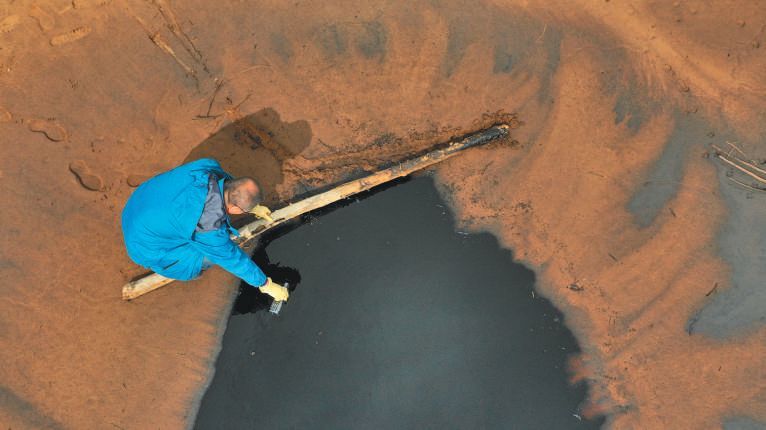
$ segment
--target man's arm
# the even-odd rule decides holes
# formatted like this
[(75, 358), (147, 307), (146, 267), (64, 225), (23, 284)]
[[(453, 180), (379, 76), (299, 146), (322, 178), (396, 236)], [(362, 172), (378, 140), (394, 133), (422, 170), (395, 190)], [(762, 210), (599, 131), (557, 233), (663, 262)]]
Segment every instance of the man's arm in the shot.
[(230, 240), (228, 232), (223, 228), (205, 232), (196, 232), (195, 237), (192, 243), (196, 248), (212, 262), (220, 266), (229, 272), (255, 287), (259, 287), (264, 286), (267, 282), (267, 278), (261, 269), (251, 260), (249, 256)]

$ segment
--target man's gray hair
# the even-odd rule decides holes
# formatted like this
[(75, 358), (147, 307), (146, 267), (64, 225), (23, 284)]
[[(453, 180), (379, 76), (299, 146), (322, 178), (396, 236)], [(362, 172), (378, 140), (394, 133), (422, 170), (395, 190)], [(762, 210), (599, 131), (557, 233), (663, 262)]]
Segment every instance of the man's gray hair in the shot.
[(229, 202), (243, 210), (248, 212), (253, 209), (256, 205), (260, 204), (262, 200), (261, 193), (256, 181), (250, 177), (242, 177), (226, 181), (223, 188), (228, 191), (229, 198)]

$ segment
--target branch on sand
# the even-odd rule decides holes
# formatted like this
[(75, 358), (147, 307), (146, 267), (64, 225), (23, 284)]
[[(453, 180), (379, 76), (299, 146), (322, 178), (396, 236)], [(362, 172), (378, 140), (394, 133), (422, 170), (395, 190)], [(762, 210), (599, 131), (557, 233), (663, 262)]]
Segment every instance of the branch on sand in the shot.
[(209, 102), (206, 114), (202, 115), (197, 115), (196, 118), (203, 119), (207, 119), (209, 118), (214, 119), (219, 117), (223, 114), (211, 115), (212, 106), (215, 101), (217, 95), (222, 86), (224, 85), (225, 81), (224, 79), (216, 79), (216, 86), (214, 90), (211, 98)]
[[(396, 179), (410, 174), (455, 156), (463, 150), (485, 144), (508, 136), (511, 126), (504, 124), (499, 124), (451, 141), (445, 145), (440, 145), (429, 152), (402, 162), (391, 167), (380, 170), (360, 179), (350, 181), (318, 194), (288, 205), (273, 212), (271, 216), (274, 221), (257, 220), (240, 228), (238, 241), (240, 247), (244, 247), (247, 242), (266, 231), (301, 215), (321, 208)], [(122, 299), (131, 300), (174, 281), (156, 273), (150, 273), (141, 278), (125, 284), (122, 289)]]
[[(732, 142), (726, 142), (731, 149), (726, 151), (716, 145), (712, 145), (715, 150), (715, 156), (724, 163), (739, 172), (757, 181), (756, 183), (749, 184), (730, 175), (729, 180), (752, 191), (766, 192), (766, 188), (757, 184), (759, 183), (766, 184), (766, 170), (757, 166), (755, 161), (749, 158), (749, 156)], [(741, 157), (734, 152), (741, 154)]]

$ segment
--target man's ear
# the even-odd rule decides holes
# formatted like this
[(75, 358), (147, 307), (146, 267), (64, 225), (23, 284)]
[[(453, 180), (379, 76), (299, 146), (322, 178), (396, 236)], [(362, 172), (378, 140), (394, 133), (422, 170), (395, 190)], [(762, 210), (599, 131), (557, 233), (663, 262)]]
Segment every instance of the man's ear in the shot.
[(238, 207), (233, 205), (227, 204), (226, 209), (228, 213), (232, 215), (237, 215), (245, 213)]

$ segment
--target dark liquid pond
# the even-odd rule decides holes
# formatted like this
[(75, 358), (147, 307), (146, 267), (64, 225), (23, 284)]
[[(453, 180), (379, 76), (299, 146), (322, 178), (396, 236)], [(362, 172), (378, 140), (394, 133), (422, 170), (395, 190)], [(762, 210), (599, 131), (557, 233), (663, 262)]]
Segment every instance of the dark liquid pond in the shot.
[(195, 429), (252, 429), (256, 428), (345, 429), (497, 428), (538, 429), (598, 428), (604, 421), (579, 420), (579, 408), (587, 393), (587, 385), (569, 385), (565, 359), (579, 350), (572, 333), (562, 324), (562, 315), (547, 300), (533, 295), (534, 273), (513, 261), (512, 252), (500, 249), (495, 238), (488, 234), (466, 235), (456, 231), (451, 213), (440, 198), (430, 178), (420, 177), (366, 196), (360, 200), (305, 219), (303, 223), (265, 239), (265, 247), (253, 257), (270, 277), (297, 286), (278, 317), (265, 310), (267, 302), (246, 285), (229, 320), (214, 378), (201, 403)]

